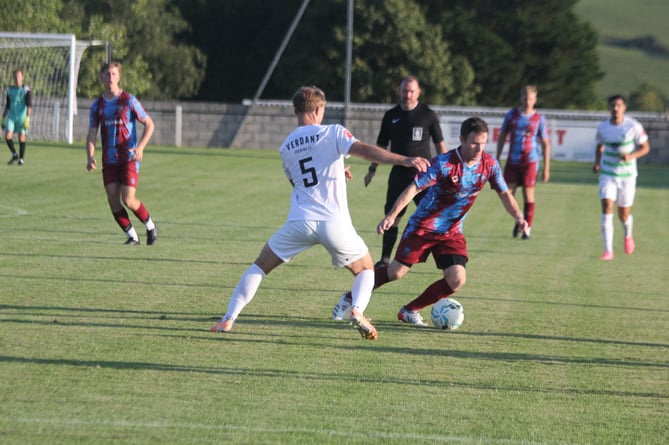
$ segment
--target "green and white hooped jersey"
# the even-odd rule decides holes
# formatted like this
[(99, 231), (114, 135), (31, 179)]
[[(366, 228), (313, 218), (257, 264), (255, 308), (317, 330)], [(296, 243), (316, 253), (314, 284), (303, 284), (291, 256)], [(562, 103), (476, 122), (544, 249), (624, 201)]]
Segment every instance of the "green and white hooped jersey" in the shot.
[(620, 125), (612, 124), (609, 119), (603, 122), (598, 126), (596, 136), (596, 143), (605, 145), (601, 160), (600, 167), (600, 173), (609, 176), (622, 178), (635, 177), (638, 175), (636, 159), (626, 162), (622, 160), (621, 155), (630, 153), (634, 151), (636, 147), (647, 141), (648, 137), (642, 125), (636, 120), (626, 116)]

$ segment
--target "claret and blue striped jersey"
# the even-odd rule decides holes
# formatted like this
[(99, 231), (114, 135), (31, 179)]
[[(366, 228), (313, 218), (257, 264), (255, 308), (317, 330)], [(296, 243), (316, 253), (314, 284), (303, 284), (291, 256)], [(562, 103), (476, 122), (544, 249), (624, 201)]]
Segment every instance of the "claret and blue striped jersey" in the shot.
[(147, 116), (146, 112), (139, 101), (135, 96), (122, 91), (119, 96), (109, 101), (101, 96), (91, 104), (89, 122), (89, 128), (100, 128), (103, 156), (102, 154), (103, 165), (114, 165), (130, 161), (138, 142), (136, 121), (144, 122)]
[(495, 158), (486, 152), (482, 153), (479, 162), (473, 166), (469, 166), (462, 161), (458, 148), (436, 156), (432, 159), (430, 167), (426, 172), (417, 174), (414, 180), (416, 185), (420, 190), (429, 189), (408, 222), (406, 232), (422, 229), (433, 233), (445, 233), (451, 231), (462, 232), (462, 224), (468, 211), (485, 185), (489, 181), (492, 188), (498, 192), (505, 192), (508, 188), (499, 165)]
[(538, 162), (542, 155), (540, 141), (548, 139), (548, 130), (545, 117), (536, 111), (530, 114), (523, 114), (517, 107), (508, 111), (505, 116), (501, 128), (502, 132), (508, 132), (509, 138), (509, 151), (507, 162), (512, 165), (526, 165), (532, 162)]

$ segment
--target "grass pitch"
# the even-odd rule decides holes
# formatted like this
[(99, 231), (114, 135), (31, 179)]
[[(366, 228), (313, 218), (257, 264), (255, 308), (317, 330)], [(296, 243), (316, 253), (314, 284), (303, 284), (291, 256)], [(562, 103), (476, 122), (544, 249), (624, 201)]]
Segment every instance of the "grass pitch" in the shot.
[[(161, 229), (156, 246), (122, 246), (125, 238), (110, 216), (99, 173), (87, 173), (83, 147), (30, 143), (25, 167), (0, 167), (0, 441), (4, 444), (159, 444), (170, 443), (301, 444), (438, 443), (483, 444), (656, 444), (669, 442), (669, 326), (667, 221), (669, 217), (667, 166), (642, 166), (634, 212), (637, 253), (624, 256), (620, 223), (616, 222), (615, 261), (600, 262), (601, 246), (596, 177), (585, 164), (554, 162), (552, 182), (539, 185), (532, 241), (511, 239), (512, 222), (492, 190), (483, 192), (464, 225), (469, 245), (468, 283), (455, 297), (464, 305), (466, 318), (460, 330), (450, 333), (414, 328), (396, 322), (397, 310), (440, 276), (431, 262), (418, 266), (403, 280), (377, 289), (367, 312), (379, 330), (379, 341), (365, 342), (345, 323), (329, 321), (331, 308), (353, 280), (349, 272), (333, 268), (324, 249), (314, 248), (269, 275), (229, 335), (207, 332), (225, 310), (232, 288), (270, 235), (285, 219), (290, 191), (275, 151), (185, 149), (150, 147), (146, 152), (138, 193)], [(361, 185), (367, 163), (351, 160), (354, 179), (349, 185), (349, 200), (355, 224), (377, 258), (382, 240), (373, 231), (382, 214), (387, 168), (382, 166), (368, 189)]]

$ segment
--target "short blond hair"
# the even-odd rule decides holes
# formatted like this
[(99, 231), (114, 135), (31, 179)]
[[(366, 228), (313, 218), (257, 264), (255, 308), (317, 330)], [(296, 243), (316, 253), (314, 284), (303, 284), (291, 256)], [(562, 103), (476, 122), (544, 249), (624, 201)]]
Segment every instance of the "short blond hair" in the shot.
[(111, 68), (116, 68), (121, 75), (122, 71), (122, 64), (119, 62), (113, 61), (106, 63), (102, 64), (99, 73), (102, 74), (107, 71)]
[(531, 94), (537, 95), (538, 93), (537, 87), (534, 85), (528, 84), (530, 85), (526, 85), (521, 88), (521, 95), (525, 96), (525, 97)]
[(293, 95), (292, 100), (295, 114), (299, 114), (313, 112), (320, 107), (324, 107), (326, 103), (325, 94), (321, 89), (315, 86), (302, 86)]

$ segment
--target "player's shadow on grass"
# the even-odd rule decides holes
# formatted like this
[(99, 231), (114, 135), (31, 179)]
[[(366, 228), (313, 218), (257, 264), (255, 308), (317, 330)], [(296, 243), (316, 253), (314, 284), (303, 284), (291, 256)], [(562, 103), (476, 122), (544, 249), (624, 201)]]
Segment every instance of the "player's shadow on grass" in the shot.
[(15, 364), (43, 366), (59, 366), (130, 371), (155, 371), (171, 373), (186, 373), (190, 375), (197, 373), (225, 376), (266, 379), (327, 381), (348, 382), (374, 384), (391, 384), (399, 387), (430, 386), (438, 386), (442, 385), (482, 390), (541, 393), (593, 395), (623, 397), (648, 398), (654, 399), (667, 397), (662, 393), (622, 391), (598, 389), (568, 388), (557, 388), (516, 385), (506, 385), (473, 383), (457, 381), (457, 377), (450, 375), (444, 379), (425, 379), (421, 378), (409, 379), (385, 375), (368, 375), (306, 371), (297, 371), (274, 368), (250, 367), (201, 366), (155, 363), (143, 361), (81, 360), (76, 359), (42, 358), (21, 357), (8, 355), (0, 355), (0, 362), (7, 364)]
[[(0, 318), (0, 323), (33, 323), (35, 317), (50, 319), (49, 323), (62, 326), (78, 326), (135, 329), (143, 329), (193, 332), (198, 332), (210, 328), (220, 318), (222, 314), (200, 313), (188, 313), (181, 311), (164, 311), (56, 306), (0, 305), (0, 313), (15, 312), (20, 318)], [(641, 347), (652, 347), (669, 348), (669, 344), (571, 337), (536, 334), (500, 333), (461, 331), (446, 333), (438, 331), (430, 327), (422, 328), (375, 319), (373, 323), (380, 332), (403, 330), (414, 335), (466, 335), (486, 337), (506, 337), (532, 340), (561, 341)], [(289, 329), (339, 329), (348, 323), (344, 321), (333, 321), (326, 317), (321, 318), (245, 313), (237, 322), (235, 332), (240, 331), (246, 335), (251, 335), (261, 327), (285, 327)], [(72, 321), (72, 319), (98, 317), (105, 320), (116, 319), (143, 321), (143, 324), (115, 323), (91, 321)], [(207, 328), (174, 327), (173, 322), (202, 323)], [(244, 326), (249, 328), (244, 332)], [(166, 323), (170, 326), (161, 326)]]
[[(304, 329), (348, 329), (355, 333), (346, 321), (333, 321), (328, 318), (319, 319), (317, 318), (265, 315), (246, 313), (238, 319), (233, 330), (230, 334), (234, 335), (238, 334), (246, 336), (250, 340), (262, 328), (262, 337), (274, 336), (298, 339), (295, 343), (304, 344), (299, 339), (304, 337)], [(381, 337), (386, 332), (393, 332), (404, 331), (409, 335), (443, 336), (447, 335), (460, 336), (504, 337), (553, 342), (557, 341), (638, 347), (661, 348), (669, 348), (669, 344), (658, 343), (625, 341), (605, 339), (583, 338), (534, 334), (471, 332), (466, 331), (448, 332), (439, 331), (431, 327), (421, 328), (395, 322), (380, 321), (376, 319), (372, 320)], [(274, 329), (270, 334), (265, 328), (283, 327), (287, 328), (286, 332), (279, 335)], [(422, 354), (420, 347), (406, 350), (413, 354)], [(431, 354), (440, 350), (430, 350), (425, 354)], [(213, 317), (210, 321), (215, 322), (219, 317)], [(365, 344), (375, 345), (379, 343), (367, 342)], [(291, 334), (296, 328), (299, 334)], [(322, 345), (327, 348), (333, 345)], [(316, 338), (316, 332), (311, 335)]]
[[(174, 281), (176, 282), (133, 280), (114, 278), (100, 278), (48, 275), (44, 274), (38, 275), (24, 275), (4, 274), (0, 273), (0, 279), (4, 278), (15, 281), (20, 280), (25, 280), (41, 282), (54, 282), (111, 284), (113, 289), (108, 292), (113, 292), (121, 281), (124, 285), (153, 286), (179, 288), (214, 289), (217, 295), (229, 295), (236, 285), (214, 284), (204, 283), (200, 281), (192, 282)], [(321, 298), (331, 298), (334, 305), (341, 294), (341, 289), (326, 289), (318, 287), (318, 283), (314, 282), (314, 287), (285, 287), (275, 286), (269, 283), (262, 290), (265, 296), (269, 295), (273, 292), (284, 294), (310, 293)], [(325, 266), (311, 266), (307, 264), (292, 264), (288, 267), (308, 269), (310, 273), (316, 270), (323, 270), (330, 271), (333, 267)], [(206, 261), (206, 263), (218, 266), (231, 265), (247, 267), (249, 262), (212, 262)], [(171, 262), (169, 259), (150, 258), (146, 261)], [(120, 257), (103, 258), (115, 263), (119, 261)], [(195, 262), (188, 260), (182, 260), (189, 265)], [(131, 259), (137, 261), (142, 259), (137, 257)], [(3, 306), (0, 301), (0, 308)]]

